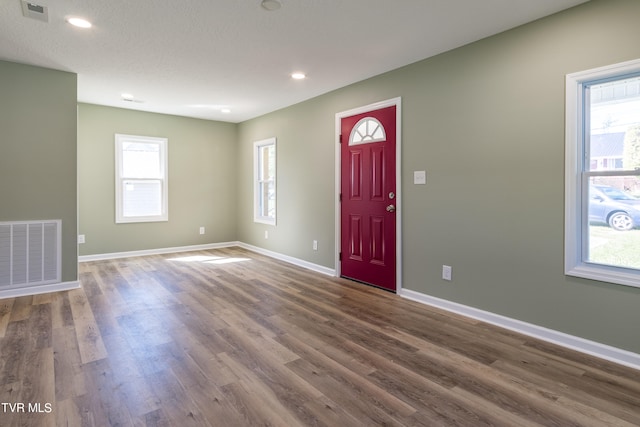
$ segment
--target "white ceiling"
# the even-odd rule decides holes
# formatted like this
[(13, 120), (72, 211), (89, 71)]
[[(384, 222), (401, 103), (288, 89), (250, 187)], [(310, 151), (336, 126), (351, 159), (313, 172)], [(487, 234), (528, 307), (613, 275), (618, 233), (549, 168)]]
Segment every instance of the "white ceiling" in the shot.
[[(207, 119), (240, 122), (302, 101), (364, 79), (469, 43), (582, 3), (588, 0), (281, 0), (282, 8), (271, 12), (264, 10), (258, 0), (37, 0), (30, 2), (48, 7), (49, 23), (23, 17), (20, 0), (0, 0), (0, 59), (78, 73), (78, 100), (82, 102)], [(78, 29), (66, 23), (65, 17), (83, 16), (94, 23), (91, 29)], [(292, 71), (303, 71), (309, 76), (305, 81), (294, 81), (289, 76)], [(121, 93), (133, 93), (136, 102), (122, 101)], [(223, 107), (231, 108), (231, 113), (221, 113)]]

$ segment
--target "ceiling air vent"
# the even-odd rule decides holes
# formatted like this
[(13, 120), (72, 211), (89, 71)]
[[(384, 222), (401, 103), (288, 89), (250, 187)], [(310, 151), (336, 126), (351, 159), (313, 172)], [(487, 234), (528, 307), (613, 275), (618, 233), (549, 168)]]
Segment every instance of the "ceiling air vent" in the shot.
[(29, 2), (25, 0), (21, 0), (22, 8), (23, 15), (26, 17), (36, 19), (44, 22), (48, 22), (48, 7)]

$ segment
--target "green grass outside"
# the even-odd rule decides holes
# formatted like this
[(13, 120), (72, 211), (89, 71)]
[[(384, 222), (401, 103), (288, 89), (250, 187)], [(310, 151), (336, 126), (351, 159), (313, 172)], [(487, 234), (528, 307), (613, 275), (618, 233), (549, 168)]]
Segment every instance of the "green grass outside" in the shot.
[(607, 226), (598, 226), (590, 225), (589, 230), (589, 242), (590, 252), (589, 261), (595, 263), (629, 268), (640, 269), (640, 229), (636, 229), (627, 231), (617, 231)]

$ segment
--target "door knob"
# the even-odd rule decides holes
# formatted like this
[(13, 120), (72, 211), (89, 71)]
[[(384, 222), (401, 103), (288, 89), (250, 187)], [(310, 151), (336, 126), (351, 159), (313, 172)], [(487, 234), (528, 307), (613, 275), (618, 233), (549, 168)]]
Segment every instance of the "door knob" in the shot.
[(386, 206), (386, 210), (389, 212), (394, 212), (395, 210), (395, 206), (393, 204)]

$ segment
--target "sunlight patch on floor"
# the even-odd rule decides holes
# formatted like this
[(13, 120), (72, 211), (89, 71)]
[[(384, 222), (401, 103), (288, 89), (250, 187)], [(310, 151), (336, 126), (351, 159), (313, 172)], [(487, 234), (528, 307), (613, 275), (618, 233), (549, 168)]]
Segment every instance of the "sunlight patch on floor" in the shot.
[(213, 264), (223, 264), (239, 262), (250, 261), (250, 258), (225, 257), (215, 256), (194, 255), (190, 256), (186, 256), (174, 258), (169, 259), (169, 261), (188, 262), (193, 262)]
[(248, 258), (235, 258), (231, 257), (233, 258), (223, 258), (215, 260), (207, 261), (204, 263), (211, 264), (223, 264), (239, 262), (250, 261), (250, 259)]

